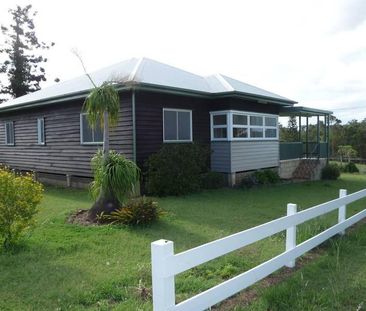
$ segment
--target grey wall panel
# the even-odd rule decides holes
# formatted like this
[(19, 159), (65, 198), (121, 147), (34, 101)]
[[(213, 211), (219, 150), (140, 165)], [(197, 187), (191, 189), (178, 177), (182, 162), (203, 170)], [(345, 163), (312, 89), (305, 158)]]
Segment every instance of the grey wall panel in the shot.
[(275, 167), (279, 165), (279, 141), (232, 141), (231, 144), (231, 171), (236, 172), (245, 171), (270, 167)]
[(223, 142), (217, 141), (215, 142), (211, 142), (211, 170), (218, 172), (222, 172), (227, 173), (231, 172), (231, 147), (229, 142), (221, 141)]

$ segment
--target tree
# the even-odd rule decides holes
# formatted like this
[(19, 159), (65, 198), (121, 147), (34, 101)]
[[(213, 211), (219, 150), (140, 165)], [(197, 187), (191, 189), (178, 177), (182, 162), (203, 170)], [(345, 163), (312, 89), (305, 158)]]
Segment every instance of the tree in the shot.
[(139, 179), (139, 170), (135, 163), (127, 159), (114, 151), (110, 151), (109, 144), (109, 125), (114, 126), (118, 123), (119, 104), (120, 105), (118, 92), (113, 82), (104, 82), (101, 86), (97, 87), (89, 75), (87, 75), (94, 86), (94, 88), (86, 99), (84, 105), (83, 109), (87, 114), (87, 118), (89, 123), (92, 128), (99, 126), (103, 129), (103, 157), (99, 152), (92, 158), (92, 166), (94, 174), (94, 180), (91, 188), (95, 201), (92, 207), (89, 211), (89, 218), (94, 221), (97, 216), (103, 213), (108, 214), (120, 208), (125, 201), (134, 190), (134, 188)]
[(78, 52), (75, 49), (73, 52), (80, 62), (86, 75), (93, 86), (83, 105), (83, 111), (87, 113), (87, 119), (90, 127), (94, 129), (98, 126), (103, 129), (103, 150), (96, 153), (91, 162), (91, 166), (94, 174), (94, 180), (91, 185), (91, 192), (95, 201), (88, 213), (89, 220), (95, 221), (98, 215), (108, 215), (120, 208), (129, 196), (135, 191), (135, 187), (139, 180), (140, 175), (140, 171), (135, 163), (127, 159), (122, 155), (110, 149), (109, 131), (111, 126), (117, 125), (118, 120), (120, 103), (119, 96), (116, 86), (118, 86), (118, 81), (105, 81), (101, 86), (97, 86), (87, 71), (83, 61)]
[(350, 159), (357, 156), (357, 151), (354, 149), (353, 149), (351, 145), (341, 145), (343, 146), (338, 146), (338, 155), (340, 156), (340, 160), (342, 164), (343, 163), (343, 159), (347, 157), (348, 163), (352, 160)]
[[(39, 40), (36, 35), (33, 18), (37, 13), (35, 10), (33, 13), (31, 4), (24, 7), (17, 6), (16, 9), (10, 9), (9, 12), (12, 16), (13, 23), (7, 27), (1, 24), (1, 30), (5, 38), (4, 47), (0, 49), (0, 53), (5, 59), (0, 66), (0, 73), (6, 74), (9, 80), (7, 85), (1, 85), (0, 93), (9, 95), (14, 98), (39, 90), (41, 81), (46, 81), (45, 72), (43, 65), (48, 60), (37, 52), (37, 50), (46, 50), (55, 45), (53, 42), (49, 44)], [(0, 103), (8, 98), (7, 97), (0, 99)], [(54, 80), (58, 82), (59, 78)]]
[(298, 128), (296, 116), (290, 116), (288, 120), (288, 124), (287, 127), (281, 127), (281, 140), (287, 142), (294, 142), (298, 141), (299, 137), (298, 136)]

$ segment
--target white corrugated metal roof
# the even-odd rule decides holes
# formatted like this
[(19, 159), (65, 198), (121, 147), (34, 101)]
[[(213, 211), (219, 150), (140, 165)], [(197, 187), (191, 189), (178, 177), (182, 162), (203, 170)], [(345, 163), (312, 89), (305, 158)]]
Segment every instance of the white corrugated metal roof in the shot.
[[(195, 91), (210, 94), (231, 93), (240, 93), (255, 96), (264, 97), (282, 102), (295, 103), (294, 101), (270, 92), (225, 76), (218, 74), (205, 77), (194, 74), (175, 67), (146, 58), (139, 59), (134, 58), (112, 65), (91, 73), (90, 75), (95, 83), (100, 86), (104, 81), (113, 80), (123, 84), (130, 82), (136, 85), (140, 84), (181, 89), (187, 91)], [(0, 105), (0, 110), (58, 98), (72, 96), (90, 90), (93, 86), (86, 75), (82, 75), (73, 79), (58, 83), (40, 90), (6, 102)]]

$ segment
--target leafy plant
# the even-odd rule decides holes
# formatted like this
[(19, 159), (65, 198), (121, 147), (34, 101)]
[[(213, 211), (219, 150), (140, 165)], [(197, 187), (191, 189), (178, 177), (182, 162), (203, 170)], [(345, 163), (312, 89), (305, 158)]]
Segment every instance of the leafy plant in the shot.
[(336, 164), (327, 164), (322, 170), (321, 174), (321, 178), (324, 180), (335, 180), (339, 178), (340, 174), (340, 169), (338, 165)]
[(352, 162), (348, 162), (347, 164), (341, 167), (341, 170), (346, 173), (359, 173), (359, 169), (357, 168), (356, 164)]
[(210, 171), (201, 175), (201, 187), (204, 189), (216, 189), (224, 187), (225, 183), (224, 177), (222, 173)]
[(256, 185), (260, 185), (275, 184), (279, 182), (280, 182), (280, 178), (279, 174), (275, 171), (270, 169), (265, 169), (267, 170), (258, 170), (246, 176), (241, 180), (240, 185), (245, 188), (251, 188)]
[(34, 217), (38, 211), (37, 207), (42, 198), (43, 188), (42, 184), (34, 180), (34, 176), (32, 174), (18, 175), (6, 168), (0, 168), (0, 235), (4, 249), (10, 249), (21, 237), (24, 233), (34, 225)]
[(112, 212), (109, 215), (103, 214), (100, 220), (115, 223), (129, 225), (145, 225), (151, 223), (155, 221), (165, 213), (158, 207), (158, 203), (149, 198), (143, 197), (135, 199), (131, 199), (125, 204), (120, 208)]
[(99, 198), (101, 193), (103, 193), (103, 200), (114, 200), (110, 210), (104, 206), (101, 206), (100, 211), (95, 209), (95, 213), (99, 214), (103, 211), (108, 213), (115, 209), (115, 205), (121, 206), (131, 195), (135, 191), (135, 187), (139, 179), (140, 171), (136, 164), (132, 161), (128, 160), (125, 156), (114, 151), (110, 151), (106, 159), (103, 158), (103, 154), (100, 149), (92, 159), (91, 164), (94, 175), (94, 180), (91, 184), (90, 190), (92, 195), (95, 200)]
[(154, 194), (159, 196), (172, 195), (182, 195), (199, 190), (201, 186), (200, 174), (208, 172), (210, 152), (208, 147), (206, 146), (195, 144), (169, 144), (163, 146), (159, 152), (150, 156), (146, 163), (147, 169), (147, 180), (146, 184), (148, 193)]

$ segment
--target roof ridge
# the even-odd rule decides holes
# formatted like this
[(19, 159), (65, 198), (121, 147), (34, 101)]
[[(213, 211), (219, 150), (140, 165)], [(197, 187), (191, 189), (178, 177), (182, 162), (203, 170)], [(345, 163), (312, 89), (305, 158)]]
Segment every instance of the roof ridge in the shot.
[(140, 69), (141, 65), (144, 60), (144, 57), (142, 57), (138, 59), (136, 64), (135, 66), (128, 77), (127, 81), (134, 81), (135, 78), (139, 69)]
[(213, 75), (217, 78), (217, 79), (223, 86), (227, 91), (233, 91), (235, 90), (231, 85), (221, 74), (217, 73)]

